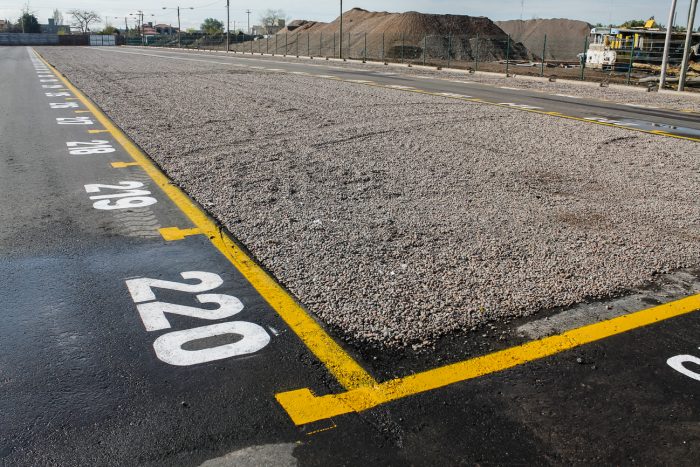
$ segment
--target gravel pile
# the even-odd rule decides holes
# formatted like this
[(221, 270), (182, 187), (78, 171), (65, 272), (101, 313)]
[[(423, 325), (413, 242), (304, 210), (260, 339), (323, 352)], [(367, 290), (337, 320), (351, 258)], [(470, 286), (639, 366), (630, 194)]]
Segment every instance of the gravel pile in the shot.
[(347, 339), (386, 347), (427, 346), (446, 333), (471, 328), (487, 321), (527, 315), (542, 309), (608, 296), (650, 281), (656, 273), (700, 264), (700, 161), (695, 143), (472, 103), (294, 75), (245, 70), (206, 63), (174, 61), (94, 49), (54, 47), (39, 51), (98, 103), (182, 187), (214, 215), (313, 312)]

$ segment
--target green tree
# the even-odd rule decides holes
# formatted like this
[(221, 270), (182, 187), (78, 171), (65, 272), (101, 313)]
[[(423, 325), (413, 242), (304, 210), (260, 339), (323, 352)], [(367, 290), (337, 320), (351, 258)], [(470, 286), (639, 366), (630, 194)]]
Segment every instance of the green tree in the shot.
[(119, 34), (119, 33), (118, 29), (110, 25), (108, 25), (102, 30), (100, 34), (107, 35)]
[(26, 12), (19, 18), (18, 23), (19, 28), (25, 33), (40, 33), (41, 29), (37, 19), (33, 14)]
[(201, 26), (203, 32), (208, 35), (218, 35), (224, 33), (224, 27), (223, 22), (213, 18), (208, 18), (204, 20)]

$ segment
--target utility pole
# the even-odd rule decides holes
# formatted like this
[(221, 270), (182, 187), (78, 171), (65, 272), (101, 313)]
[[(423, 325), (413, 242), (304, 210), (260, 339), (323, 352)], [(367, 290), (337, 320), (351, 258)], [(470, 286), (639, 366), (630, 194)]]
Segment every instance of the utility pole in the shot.
[(227, 0), (227, 5), (226, 3), (227, 11), (227, 24), (226, 43), (226, 52), (228, 53), (230, 49), (230, 0)]
[[(178, 24), (178, 46), (180, 49), (182, 45), (181, 42), (181, 21), (180, 8), (182, 8), (178, 5), (177, 7), (162, 7), (163, 10), (176, 10), (177, 12)], [(194, 7), (183, 7), (185, 9), (189, 9), (193, 11)]]
[(340, 0), (340, 40), (339, 47), (340, 57), (342, 60), (343, 56), (342, 52), (343, 46), (343, 4), (342, 0)]
[(697, 8), (698, 0), (691, 0), (690, 8), (687, 25), (687, 30), (680, 74), (678, 87), (678, 91), (684, 91), (687, 73), (689, 57), (691, 50), (694, 21)]
[(247, 18), (247, 32), (249, 36), (251, 35), (250, 22), (250, 14), (253, 12), (249, 9), (246, 10)]
[(144, 39), (143, 28), (144, 14), (142, 10), (136, 10), (138, 11), (134, 14), (130, 14), (130, 16), (135, 16), (136, 18), (137, 24), (137, 28), (139, 32), (139, 37), (140, 35), (142, 45), (143, 45)]
[(673, 23), (677, 2), (677, 0), (672, 0), (672, 3), (669, 15), (663, 55), (662, 60), (661, 70), (659, 84), (659, 91), (664, 87), (666, 80), (666, 74), (668, 63), (670, 48), (670, 44), (672, 35)]

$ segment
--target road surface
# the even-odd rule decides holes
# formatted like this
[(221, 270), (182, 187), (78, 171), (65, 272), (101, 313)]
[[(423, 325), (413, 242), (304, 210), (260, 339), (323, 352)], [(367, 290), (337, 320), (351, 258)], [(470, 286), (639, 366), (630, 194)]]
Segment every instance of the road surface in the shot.
[[(5, 465), (262, 465), (525, 463), (552, 464), (589, 463), (697, 465), (700, 460), (700, 312), (700, 298), (689, 290), (665, 304), (651, 301), (625, 315), (533, 342), (504, 343), (500, 348), (474, 349), (474, 358), (433, 369), (411, 370), (392, 357), (369, 360), (353, 354), (334, 339), (226, 233), (166, 177), (102, 112), (28, 47), (0, 48), (0, 95), (4, 96), (0, 118), (0, 188), (3, 202), (0, 211), (0, 310), (0, 462)], [(686, 122), (673, 113), (630, 109), (624, 114), (653, 121)], [(246, 59), (205, 57), (224, 63)], [(388, 84), (409, 78), (386, 77)], [(160, 50), (154, 55), (181, 56)]]

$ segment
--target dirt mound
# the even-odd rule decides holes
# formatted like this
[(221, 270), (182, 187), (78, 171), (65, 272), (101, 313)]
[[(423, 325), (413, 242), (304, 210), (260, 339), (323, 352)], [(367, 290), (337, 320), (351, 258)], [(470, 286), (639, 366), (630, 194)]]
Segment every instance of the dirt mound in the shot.
[(495, 24), (512, 37), (514, 41), (521, 42), (533, 53), (538, 57), (542, 55), (545, 33), (547, 36), (547, 47), (544, 59), (551, 60), (576, 61), (579, 53), (583, 52), (585, 40), (593, 26), (586, 22), (575, 20), (557, 19), (543, 19), (521, 20), (497, 21)]
[[(403, 13), (375, 12), (355, 8), (343, 14), (343, 37), (344, 57), (349, 53), (352, 58), (367, 56), (403, 57), (407, 59), (415, 59), (422, 56), (424, 48), (429, 56), (445, 56), (449, 53), (452, 60), (473, 60), (478, 50), (479, 61), (500, 60), (506, 58), (507, 34), (488, 18), (462, 15), (448, 15), (426, 14), (412, 11)], [(301, 50), (305, 50), (309, 44), (317, 50), (337, 51), (339, 44), (340, 18), (328, 23), (298, 20), (291, 23), (292, 27), (283, 29), (278, 33), (293, 52), (298, 39)], [(510, 42), (510, 57), (515, 60), (529, 60), (533, 55), (525, 46), (516, 42)]]

